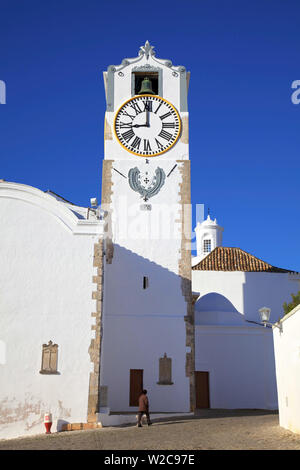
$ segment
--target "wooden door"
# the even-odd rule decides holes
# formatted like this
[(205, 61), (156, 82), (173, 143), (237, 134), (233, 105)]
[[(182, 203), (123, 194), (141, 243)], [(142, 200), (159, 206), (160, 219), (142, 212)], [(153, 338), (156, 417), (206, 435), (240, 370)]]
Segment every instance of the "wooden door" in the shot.
[(130, 389), (129, 406), (138, 406), (138, 399), (143, 389), (143, 369), (130, 369)]
[(209, 372), (195, 371), (195, 377), (196, 399), (196, 408), (210, 408), (209, 393)]

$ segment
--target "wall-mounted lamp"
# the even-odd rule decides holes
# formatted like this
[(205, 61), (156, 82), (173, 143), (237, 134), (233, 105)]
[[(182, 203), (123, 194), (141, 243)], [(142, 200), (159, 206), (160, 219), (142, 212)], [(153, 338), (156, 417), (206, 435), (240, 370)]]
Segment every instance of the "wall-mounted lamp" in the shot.
[(92, 213), (96, 219), (103, 220), (104, 216), (104, 212), (100, 207), (98, 204), (97, 198), (90, 198), (90, 203), (91, 205), (92, 206), (87, 209), (87, 219), (91, 218), (90, 217), (90, 213)]
[(263, 307), (258, 310), (260, 315), (261, 320), (261, 324), (262, 322), (266, 328), (267, 325), (278, 327), (276, 328), (279, 328), (280, 332), (282, 332), (282, 327), (281, 323), (277, 324), (278, 323), (270, 323), (269, 321), (271, 310), (272, 309), (265, 307)]
[(91, 207), (95, 209), (96, 207), (97, 209), (98, 203), (97, 198), (90, 198), (90, 201)]

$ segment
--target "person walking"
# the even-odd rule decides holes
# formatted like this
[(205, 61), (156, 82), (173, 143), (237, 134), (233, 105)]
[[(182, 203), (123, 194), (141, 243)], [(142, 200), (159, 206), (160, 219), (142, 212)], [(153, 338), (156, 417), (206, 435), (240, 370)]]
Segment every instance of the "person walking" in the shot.
[(140, 396), (139, 397), (139, 401), (138, 420), (138, 427), (142, 427), (141, 421), (144, 414), (146, 415), (147, 421), (148, 426), (152, 424), (150, 420), (149, 409), (149, 401), (147, 395), (147, 390), (143, 390)]

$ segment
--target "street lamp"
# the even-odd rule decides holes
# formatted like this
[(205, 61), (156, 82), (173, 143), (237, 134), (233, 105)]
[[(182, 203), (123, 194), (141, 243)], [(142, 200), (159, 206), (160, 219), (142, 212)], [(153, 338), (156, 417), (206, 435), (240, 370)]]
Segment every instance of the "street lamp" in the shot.
[(262, 322), (266, 328), (267, 325), (278, 327), (276, 328), (279, 328), (280, 332), (282, 332), (282, 326), (280, 322), (279, 325), (275, 323), (275, 324), (269, 322), (270, 315), (271, 311), (271, 309), (267, 307), (263, 307), (258, 310), (260, 315), (261, 320), (261, 324)]

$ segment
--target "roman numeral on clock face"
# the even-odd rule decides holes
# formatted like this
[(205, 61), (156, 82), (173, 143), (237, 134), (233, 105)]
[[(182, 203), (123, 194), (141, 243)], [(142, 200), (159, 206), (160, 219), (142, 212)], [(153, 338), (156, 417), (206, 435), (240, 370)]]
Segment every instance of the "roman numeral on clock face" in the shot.
[(142, 139), (136, 136), (134, 140), (131, 144), (131, 147), (138, 150), (140, 146), (141, 140)]
[(176, 142), (180, 136), (181, 124), (179, 114), (171, 103), (157, 95), (146, 95), (135, 96), (127, 101), (120, 108), (115, 117), (114, 123), (114, 127), (116, 138), (125, 150), (139, 156), (148, 157), (159, 155), (170, 149)]
[(144, 150), (145, 152), (149, 152), (150, 151), (151, 153), (151, 148), (149, 140), (145, 139), (144, 140)]
[(122, 113), (119, 114), (121, 114), (128, 117), (132, 120), (136, 117), (135, 116), (130, 114), (125, 110), (123, 110)]
[(142, 111), (142, 109), (140, 108), (138, 103), (133, 101), (131, 105), (131, 107), (136, 113), (136, 115), (140, 114)]
[(172, 115), (172, 113), (170, 112), (169, 112), (165, 113), (165, 114), (160, 116), (161, 121), (162, 120)]
[(128, 142), (132, 139), (135, 135), (132, 129), (129, 130), (122, 134), (122, 138)]
[(161, 150), (165, 147), (160, 143), (162, 142), (159, 141), (155, 138), (156, 143), (159, 150)]
[(165, 131), (162, 129), (160, 133), (159, 132), (158, 136), (163, 138), (164, 139), (169, 141), (172, 137), (172, 134), (171, 134), (166, 131)]
[(152, 112), (152, 101), (145, 101), (144, 104), (144, 111), (147, 111)]
[(132, 128), (132, 123), (133, 122), (129, 123), (120, 122), (119, 125), (120, 128)]
[(163, 122), (162, 124), (162, 128), (175, 128), (175, 124), (174, 122), (170, 123), (167, 123)]
[(162, 101), (156, 109), (155, 114), (156, 114), (162, 105), (163, 104)]

